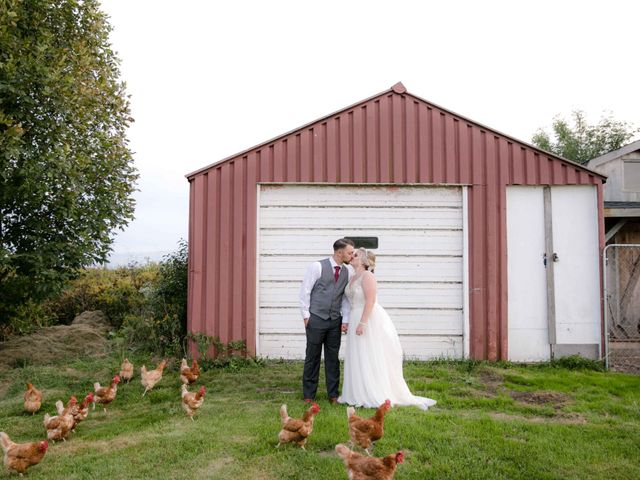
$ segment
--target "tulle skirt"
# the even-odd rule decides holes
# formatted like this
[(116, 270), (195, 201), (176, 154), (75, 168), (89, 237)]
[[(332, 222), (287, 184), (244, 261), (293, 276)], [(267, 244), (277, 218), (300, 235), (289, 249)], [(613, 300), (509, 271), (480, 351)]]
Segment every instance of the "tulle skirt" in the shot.
[(397, 332), (389, 316), (382, 306), (375, 303), (363, 335), (356, 335), (356, 329), (362, 314), (362, 308), (353, 308), (350, 315), (352, 323), (349, 324), (344, 362), (344, 378), (342, 392), (338, 402), (360, 407), (377, 408), (389, 398), (392, 405), (417, 406), (425, 410), (436, 404), (436, 401), (425, 397), (416, 396), (411, 393), (403, 377), (403, 353)]

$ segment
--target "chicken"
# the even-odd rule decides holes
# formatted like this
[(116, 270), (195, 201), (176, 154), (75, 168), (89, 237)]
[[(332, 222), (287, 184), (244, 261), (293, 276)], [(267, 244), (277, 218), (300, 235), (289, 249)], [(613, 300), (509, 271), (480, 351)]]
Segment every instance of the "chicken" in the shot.
[(71, 415), (72, 421), (69, 430), (73, 432), (75, 427), (77, 423), (75, 419), (79, 412), (79, 407), (77, 403), (77, 398), (73, 395), (68, 402), (66, 407), (64, 407), (61, 401), (56, 402), (56, 406), (57, 412), (59, 416)]
[(187, 414), (193, 422), (193, 416), (197, 410), (201, 407), (204, 401), (205, 392), (205, 388), (203, 385), (198, 392), (189, 392), (185, 383), (181, 386), (182, 392), (181, 396), (182, 398), (182, 405), (184, 409)]
[(77, 398), (75, 396), (71, 396), (68, 402), (66, 408), (61, 401), (57, 401), (55, 405), (58, 415), (63, 415), (70, 414), (74, 417), (78, 412)]
[(319, 413), (320, 409), (317, 403), (313, 403), (309, 409), (304, 413), (302, 419), (294, 419), (288, 416), (286, 404), (283, 404), (280, 409), (280, 413), (282, 428), (278, 436), (279, 442), (276, 448), (285, 443), (294, 442), (301, 446), (302, 449), (305, 449), (305, 445), (310, 434), (312, 433), (315, 416)]
[(56, 416), (51, 416), (47, 413), (45, 415), (43, 424), (47, 432), (47, 439), (53, 441), (61, 440), (65, 441), (74, 426), (74, 420), (71, 412), (77, 405), (77, 400), (72, 396), (66, 408), (65, 408), (62, 401), (58, 400), (55, 405), (58, 413)]
[(200, 374), (199, 367), (197, 361), (193, 359), (191, 368), (188, 365), (187, 361), (184, 357), (181, 362), (180, 373), (180, 378), (183, 384), (191, 384), (195, 382), (199, 378)]
[(342, 459), (347, 471), (348, 478), (351, 480), (389, 480), (394, 478), (397, 465), (404, 462), (404, 453), (401, 451), (381, 458), (367, 457), (351, 450), (346, 446), (342, 444), (337, 444), (335, 450)]
[(0, 432), (0, 441), (4, 454), (4, 464), (10, 471), (14, 471), (22, 475), (31, 466), (38, 464), (43, 458), (48, 448), (48, 441), (42, 441), (18, 444), (13, 442), (5, 432)]
[(28, 412), (34, 414), (41, 408), (42, 398), (42, 393), (34, 387), (30, 382), (26, 384), (27, 389), (24, 395), (24, 409)]
[(147, 371), (145, 364), (141, 368), (141, 382), (145, 389), (143, 396), (148, 392), (146, 391), (153, 389), (156, 384), (162, 379), (163, 370), (166, 367), (167, 361), (163, 359), (158, 365), (156, 369), (154, 370)]
[(88, 417), (89, 407), (89, 403), (93, 403), (94, 399), (94, 395), (92, 391), (87, 395), (86, 395), (81, 404), (77, 408), (73, 414), (74, 422), (74, 429), (77, 424), (84, 420)]
[(106, 406), (110, 403), (116, 398), (117, 390), (117, 386), (120, 381), (120, 377), (116, 374), (108, 387), (102, 386), (97, 382), (94, 383), (94, 388), (95, 392), (93, 396), (93, 409), (95, 409), (95, 404), (98, 403), (103, 404), (103, 408), (105, 413), (107, 412)]
[(132, 363), (127, 359), (129, 358), (125, 358), (125, 359), (121, 365), (121, 369), (119, 375), (120, 376), (122, 380), (126, 380), (128, 384), (129, 380), (130, 381), (134, 374), (134, 367)]
[(387, 399), (377, 410), (374, 416), (369, 419), (365, 419), (356, 415), (354, 407), (348, 407), (347, 410), (349, 430), (352, 445), (356, 444), (365, 450), (371, 456), (369, 449), (375, 441), (379, 440), (384, 435), (384, 418), (386, 413), (390, 410), (391, 406), (390, 400)]

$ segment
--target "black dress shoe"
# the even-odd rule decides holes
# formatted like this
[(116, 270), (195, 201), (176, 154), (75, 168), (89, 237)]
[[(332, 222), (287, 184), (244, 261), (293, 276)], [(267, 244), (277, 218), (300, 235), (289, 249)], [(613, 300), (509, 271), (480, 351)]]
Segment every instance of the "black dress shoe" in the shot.
[(330, 404), (334, 405), (338, 404), (338, 398), (336, 397), (330, 397), (329, 400)]
[(305, 398), (304, 401), (305, 404), (309, 404), (314, 402), (314, 400), (310, 398)]

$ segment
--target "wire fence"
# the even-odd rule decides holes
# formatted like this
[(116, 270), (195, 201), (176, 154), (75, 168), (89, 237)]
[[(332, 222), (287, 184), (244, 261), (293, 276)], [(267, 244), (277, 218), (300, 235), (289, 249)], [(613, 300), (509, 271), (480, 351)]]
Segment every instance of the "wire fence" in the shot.
[(605, 247), (604, 252), (604, 260), (605, 317), (607, 329), (607, 336), (606, 361), (607, 367), (613, 370), (634, 373), (640, 373), (640, 244), (613, 244)]

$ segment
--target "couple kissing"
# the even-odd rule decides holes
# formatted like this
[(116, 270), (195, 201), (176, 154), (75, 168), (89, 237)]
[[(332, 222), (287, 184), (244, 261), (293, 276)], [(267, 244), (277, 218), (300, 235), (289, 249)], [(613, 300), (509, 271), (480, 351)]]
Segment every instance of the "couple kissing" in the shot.
[[(363, 248), (356, 249), (353, 241), (346, 237), (333, 242), (333, 256), (312, 263), (307, 269), (300, 291), (299, 299), (306, 335), (306, 352), (302, 382), (304, 399), (309, 402), (314, 401), (317, 392), (322, 351), (324, 351), (326, 386), (330, 404), (341, 403), (362, 407), (376, 408), (390, 398), (392, 405), (415, 405), (425, 410), (437, 402), (431, 399), (412, 395), (403, 377), (403, 354), (396, 328), (388, 314), (377, 301), (377, 283), (374, 273), (376, 258), (374, 253)], [(339, 392), (340, 376), (339, 352), (342, 332), (347, 334), (342, 397)]]

